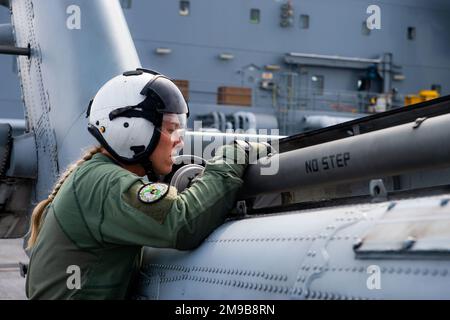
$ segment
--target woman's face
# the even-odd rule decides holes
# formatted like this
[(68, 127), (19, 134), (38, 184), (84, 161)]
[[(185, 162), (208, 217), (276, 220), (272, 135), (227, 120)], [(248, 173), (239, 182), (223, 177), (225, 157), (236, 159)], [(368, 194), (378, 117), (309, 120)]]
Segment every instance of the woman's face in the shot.
[(179, 121), (179, 117), (177, 115), (173, 115), (173, 117), (168, 116), (163, 118), (159, 143), (151, 155), (149, 160), (152, 162), (152, 166), (156, 174), (161, 175), (168, 175), (172, 170), (173, 161), (172, 157), (184, 146), (181, 131), (184, 128), (184, 124)]

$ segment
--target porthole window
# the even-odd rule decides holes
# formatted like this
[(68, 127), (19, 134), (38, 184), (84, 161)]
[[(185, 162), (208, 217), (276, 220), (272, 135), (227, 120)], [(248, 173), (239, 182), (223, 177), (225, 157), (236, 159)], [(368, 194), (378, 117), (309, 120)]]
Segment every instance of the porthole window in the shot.
[(414, 27), (408, 27), (407, 33), (408, 37), (408, 40), (415, 40), (416, 38), (416, 28)]
[(259, 24), (260, 22), (260, 10), (258, 9), (251, 9), (250, 12), (250, 22), (254, 24)]
[(180, 15), (183, 16), (188, 16), (190, 13), (190, 2), (188, 1), (180, 1), (179, 12)]
[(309, 15), (302, 14), (301, 16), (300, 14), (300, 28), (303, 29), (309, 29), (310, 22), (310, 18)]

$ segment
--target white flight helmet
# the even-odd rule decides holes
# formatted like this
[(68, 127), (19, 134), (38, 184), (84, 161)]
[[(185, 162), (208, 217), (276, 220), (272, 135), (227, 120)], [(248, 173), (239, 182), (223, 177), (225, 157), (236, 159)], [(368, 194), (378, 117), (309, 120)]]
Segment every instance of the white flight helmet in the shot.
[(128, 164), (141, 164), (150, 171), (151, 165), (148, 159), (158, 144), (160, 136), (160, 130), (164, 114), (179, 114), (180, 125), (185, 125), (188, 112), (188, 106), (182, 94), (176, 85), (167, 77), (151, 70), (140, 69), (129, 71), (115, 77), (102, 86), (90, 103), (87, 113), (89, 119), (88, 130), (113, 157), (120, 162)]

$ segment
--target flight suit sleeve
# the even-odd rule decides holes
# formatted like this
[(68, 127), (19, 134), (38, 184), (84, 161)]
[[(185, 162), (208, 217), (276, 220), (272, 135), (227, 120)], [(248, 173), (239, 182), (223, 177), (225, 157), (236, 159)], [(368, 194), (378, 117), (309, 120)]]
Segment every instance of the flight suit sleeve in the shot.
[(144, 184), (139, 180), (130, 185), (120, 182), (109, 195), (105, 202), (104, 211), (104, 218), (100, 226), (100, 232), (105, 242), (129, 245), (143, 245), (155, 247), (165, 247), (183, 250), (193, 249), (199, 245), (201, 241), (217, 227), (224, 222), (226, 215), (234, 205), (237, 193), (243, 182), (241, 178), (247, 165), (248, 157), (242, 147), (235, 144), (221, 147), (214, 158), (207, 163), (203, 175), (194, 182), (192, 186), (179, 193), (171, 186), (166, 196), (154, 203), (149, 204), (140, 202), (137, 195), (138, 191)]

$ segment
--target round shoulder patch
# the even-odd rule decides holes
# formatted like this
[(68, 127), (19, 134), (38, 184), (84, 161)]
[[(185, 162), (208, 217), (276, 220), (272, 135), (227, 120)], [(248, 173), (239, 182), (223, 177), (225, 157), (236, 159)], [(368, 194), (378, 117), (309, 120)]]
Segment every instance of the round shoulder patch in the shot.
[(153, 203), (165, 197), (167, 194), (169, 190), (169, 186), (167, 184), (161, 183), (151, 183), (143, 185), (139, 190), (138, 193), (138, 198), (141, 202), (149, 204), (149, 203)]

